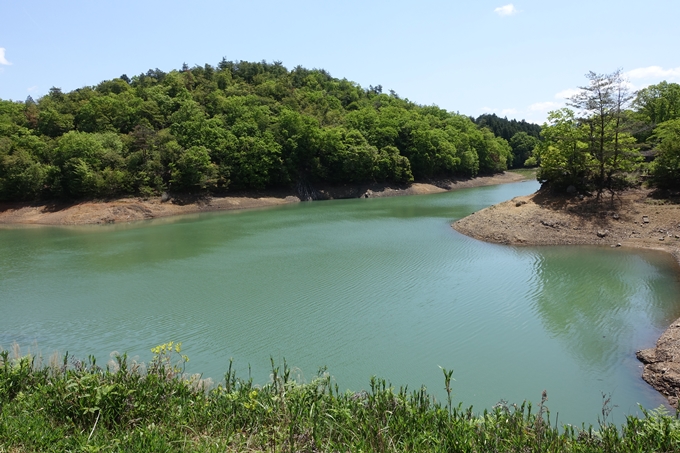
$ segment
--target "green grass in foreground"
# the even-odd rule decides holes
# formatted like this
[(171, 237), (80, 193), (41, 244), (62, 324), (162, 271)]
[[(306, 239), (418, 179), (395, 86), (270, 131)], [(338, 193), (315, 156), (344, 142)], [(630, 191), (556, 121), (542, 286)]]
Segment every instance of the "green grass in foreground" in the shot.
[(535, 407), (528, 403), (517, 406), (500, 405), (478, 414), (451, 403), (451, 372), (443, 369), (448, 403), (439, 403), (423, 389), (413, 391), (395, 390), (379, 379), (372, 378), (370, 392), (339, 392), (323, 369), (312, 383), (302, 384), (291, 381), (289, 368), (272, 366), (272, 382), (262, 387), (235, 376), (230, 367), (222, 384), (212, 387), (198, 378), (183, 375), (184, 357), (178, 344), (169, 343), (153, 349), (155, 357), (146, 367), (119, 355), (103, 370), (91, 356), (86, 363), (65, 357), (42, 366), (40, 358), (0, 350), (0, 452), (49, 451), (102, 451), (149, 452), (196, 451), (368, 452), (415, 451), (477, 452), (665, 452), (680, 451), (680, 420), (659, 410), (645, 413), (645, 418), (629, 417), (621, 427), (606, 423), (606, 410), (598, 428), (553, 425), (542, 403)]

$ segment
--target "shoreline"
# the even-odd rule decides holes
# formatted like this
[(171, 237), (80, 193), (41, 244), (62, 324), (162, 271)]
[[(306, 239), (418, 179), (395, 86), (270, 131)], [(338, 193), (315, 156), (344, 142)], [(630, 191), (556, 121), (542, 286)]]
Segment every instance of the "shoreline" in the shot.
[[(70, 203), (61, 202), (43, 203), (17, 202), (0, 202), (0, 225), (82, 225), (119, 223), (198, 213), (269, 207), (301, 202), (300, 198), (291, 190), (271, 190), (259, 192), (244, 192), (222, 197), (197, 197), (183, 196), (164, 201), (159, 197), (144, 199), (135, 197), (101, 201), (85, 201)], [(478, 187), (524, 181), (526, 176), (511, 171), (495, 175), (472, 178), (456, 178), (437, 181), (433, 183), (414, 183), (408, 186), (400, 186), (385, 184), (364, 184), (320, 187), (317, 191), (322, 200), (357, 198), (371, 198), (439, 193), (466, 188)]]
[[(680, 272), (680, 204), (670, 204), (653, 198), (650, 189), (632, 189), (617, 195), (613, 200), (606, 197), (598, 204), (595, 200), (570, 197), (551, 196), (539, 191), (531, 195), (518, 197), (481, 210), (453, 223), (452, 227), (457, 231), (473, 238), (487, 242), (519, 246), (563, 245), (593, 245), (663, 251), (669, 253), (674, 257)], [(655, 347), (637, 351), (636, 356), (643, 364), (643, 379), (666, 397), (670, 405), (677, 409), (680, 395), (680, 318), (671, 323), (658, 340)]]

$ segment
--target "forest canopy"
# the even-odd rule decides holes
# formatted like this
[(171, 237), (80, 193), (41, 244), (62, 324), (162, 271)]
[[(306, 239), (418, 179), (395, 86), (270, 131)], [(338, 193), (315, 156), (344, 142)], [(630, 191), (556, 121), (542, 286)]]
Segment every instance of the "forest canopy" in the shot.
[[(166, 72), (156, 69), (132, 77), (124, 76), (67, 92), (55, 87), (45, 96), (20, 102), (0, 100), (0, 200), (109, 197), (131, 195), (152, 196), (166, 191), (222, 193), (237, 190), (366, 182), (406, 183), (456, 175), (472, 176), (502, 171), (526, 158), (514, 156), (508, 141), (495, 135), (488, 127), (478, 127), (470, 118), (432, 106), (420, 106), (391, 92), (383, 94), (381, 86), (365, 88), (347, 80), (334, 78), (324, 70), (310, 70), (299, 66), (289, 71), (279, 62), (235, 62), (224, 59), (216, 66), (207, 65)], [(526, 140), (517, 140), (526, 154)]]

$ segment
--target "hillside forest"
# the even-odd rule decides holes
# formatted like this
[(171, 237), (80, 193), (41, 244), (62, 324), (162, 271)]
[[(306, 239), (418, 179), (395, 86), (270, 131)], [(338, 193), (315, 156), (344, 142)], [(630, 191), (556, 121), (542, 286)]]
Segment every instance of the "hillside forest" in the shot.
[(0, 201), (105, 198), (135, 195), (146, 197), (164, 193), (223, 193), (274, 188), (295, 189), (303, 199), (310, 197), (316, 185), (380, 182), (399, 184), (457, 176), (472, 177), (524, 166), (539, 166), (538, 179), (552, 189), (609, 192), (647, 181), (663, 189), (680, 189), (680, 85), (664, 82), (630, 93), (620, 71), (609, 74), (588, 73), (588, 83), (568, 103), (568, 107), (549, 113), (548, 122), (542, 126), (487, 114), (474, 119), (433, 106), (423, 106), (401, 98), (393, 91), (384, 94), (381, 85), (364, 88), (348, 80), (335, 78), (323, 70), (297, 67), (290, 71), (279, 62), (235, 62), (224, 59), (215, 67), (207, 65), (166, 72), (156, 69), (131, 78), (126, 75), (66, 93), (55, 87), (36, 101), (29, 96), (25, 102), (0, 99)]
[(508, 141), (465, 116), (433, 106), (420, 106), (391, 92), (384, 94), (381, 86), (365, 88), (347, 80), (334, 78), (324, 70), (310, 70), (298, 66), (290, 71), (279, 62), (234, 62), (223, 59), (216, 67), (208, 65), (164, 72), (158, 69), (132, 77), (124, 76), (67, 92), (53, 87), (46, 96), (21, 102), (0, 99), (0, 200), (31, 200), (105, 198), (134, 195), (151, 196), (163, 193), (221, 193), (282, 187), (308, 194), (316, 184), (347, 184), (367, 182), (407, 183), (457, 175), (471, 177), (503, 171), (526, 160), (527, 155), (516, 156)]

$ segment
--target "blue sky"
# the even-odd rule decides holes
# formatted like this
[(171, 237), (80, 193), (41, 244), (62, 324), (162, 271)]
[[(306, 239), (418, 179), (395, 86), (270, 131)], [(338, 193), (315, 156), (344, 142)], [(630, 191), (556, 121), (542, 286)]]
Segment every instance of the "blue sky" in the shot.
[(324, 68), (336, 77), (349, 79), (365, 87), (378, 84), (420, 104), (433, 104), (474, 117), (487, 112), (541, 123), (549, 110), (563, 106), (562, 96), (585, 82), (586, 72), (608, 73), (622, 67), (635, 89), (664, 80), (680, 82), (680, 26), (680, 0), (616, 1), (483, 0), (359, 1), (316, 0), (260, 1), (203, 0), (185, 1), (166, 0), (70, 1), (0, 0), (0, 98), (18, 100), (45, 95), (53, 85), (67, 91), (125, 74), (131, 76), (156, 68), (167, 71), (187, 65), (217, 64), (220, 60), (281, 61), (287, 67)]

